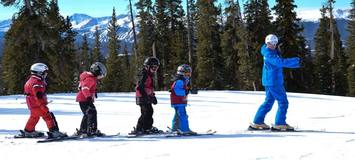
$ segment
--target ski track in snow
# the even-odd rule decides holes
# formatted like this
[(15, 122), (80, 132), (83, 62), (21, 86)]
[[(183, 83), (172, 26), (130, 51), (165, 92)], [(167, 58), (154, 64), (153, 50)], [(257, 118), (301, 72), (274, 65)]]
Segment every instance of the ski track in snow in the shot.
[[(92, 160), (104, 159), (109, 160), (125, 159), (142, 160), (170, 160), (193, 159), (214, 160), (218, 159), (229, 160), (243, 159), (274, 160), (300, 159), (305, 160), (353, 160), (355, 156), (355, 129), (354, 125), (355, 117), (355, 98), (347, 97), (292, 93), (288, 93), (289, 107), (287, 118), (287, 122), (297, 128), (301, 132), (246, 131), (247, 127), (252, 120), (257, 109), (264, 99), (264, 92), (234, 91), (199, 91), (198, 95), (190, 95), (187, 110), (191, 129), (198, 132), (203, 132), (209, 129), (217, 131), (216, 135), (183, 137), (147, 137), (129, 138), (125, 137), (135, 125), (140, 114), (139, 107), (135, 105), (134, 93), (99, 93), (98, 98), (95, 103), (98, 113), (98, 126), (101, 131), (107, 134), (122, 133), (118, 136), (106, 138), (96, 138), (47, 143), (36, 143), (39, 139), (16, 139), (12, 138), (18, 131), (24, 127), (29, 115), (24, 96), (18, 95), (0, 96), (0, 160), (27, 159), (38, 159), (38, 157), (48, 157), (52, 160), (75, 160), (79, 159)], [(56, 116), (60, 130), (71, 135), (80, 125), (82, 114), (75, 99), (75, 94), (49, 94), (47, 98), (54, 101), (47, 106)], [(170, 106), (169, 93), (162, 91), (156, 93), (159, 104), (154, 107), (154, 126), (167, 131), (167, 126), (171, 126), (174, 111)], [(273, 124), (277, 107), (276, 102), (272, 110), (265, 119), (266, 124)], [(47, 129), (42, 118), (35, 129), (46, 133)]]

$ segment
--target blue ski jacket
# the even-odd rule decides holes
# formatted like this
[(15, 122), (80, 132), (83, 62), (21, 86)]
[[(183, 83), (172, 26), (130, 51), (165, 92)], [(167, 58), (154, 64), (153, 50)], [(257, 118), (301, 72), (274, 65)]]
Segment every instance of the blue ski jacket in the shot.
[(284, 81), (283, 76), (283, 68), (299, 68), (300, 66), (300, 59), (299, 57), (289, 58), (282, 58), (280, 54), (279, 50), (275, 49), (273, 50), (269, 48), (268, 49), (265, 43), (261, 48), (261, 53), (264, 58), (264, 61), (262, 75), (262, 85), (265, 86), (282, 86)]

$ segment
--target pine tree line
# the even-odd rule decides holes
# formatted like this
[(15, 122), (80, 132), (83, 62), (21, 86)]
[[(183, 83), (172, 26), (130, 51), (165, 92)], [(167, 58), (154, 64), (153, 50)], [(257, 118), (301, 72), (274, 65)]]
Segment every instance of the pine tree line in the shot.
[[(115, 10), (113, 8), (113, 13), (111, 23), (108, 28), (109, 50), (111, 56), (104, 58), (100, 50), (101, 48), (100, 34), (97, 27), (95, 33), (95, 42), (93, 46), (90, 45), (85, 34), (82, 42), (79, 46), (75, 46), (75, 37), (77, 33), (73, 31), (69, 18), (65, 18), (59, 14), (59, 9), (56, 0), (52, 0), (48, 2), (45, 0), (25, 0), (23, 5), (18, 13), (12, 19), (12, 26), (6, 34), (5, 39), (4, 53), (2, 59), (2, 77), (3, 94), (9, 94), (22, 93), (24, 84), (30, 74), (29, 68), (34, 63), (41, 62), (49, 65), (48, 86), (48, 92), (75, 92), (77, 89), (79, 76), (81, 72), (88, 71), (91, 64), (97, 61), (107, 63), (108, 73), (110, 80), (99, 85), (100, 91), (129, 91), (133, 89), (132, 84), (125, 82), (131, 82), (129, 70), (130, 70), (131, 60), (128, 55), (126, 48), (124, 53), (119, 53), (120, 45), (118, 39), (117, 31), (119, 27), (116, 22)], [(6, 6), (15, 4), (14, 0), (5, 0), (0, 2)]]
[[(54, 0), (49, 3), (45, 0), (33, 1), (25, 0), (23, 6), (19, 12), (13, 19), (13, 24), (6, 36), (4, 52), (2, 63), (3, 84), (7, 93), (22, 93), (22, 85), (29, 73), (28, 68), (32, 63), (40, 61), (49, 64), (51, 71), (49, 89), (54, 92), (64, 92), (75, 91), (79, 73), (89, 68), (90, 64), (96, 61), (104, 62), (108, 69), (107, 77), (99, 86), (102, 91), (114, 92), (119, 91), (133, 91), (135, 73), (142, 65), (145, 58), (154, 54), (160, 59), (161, 65), (157, 73), (158, 81), (157, 89), (165, 90), (169, 88), (171, 78), (179, 64), (186, 63), (193, 67), (193, 85), (198, 88), (211, 89), (262, 90), (261, 79), (261, 72), (263, 61), (259, 51), (267, 34), (274, 33), (279, 37), (279, 47), (283, 57), (301, 57), (303, 67), (299, 69), (285, 69), (285, 85), (288, 91), (355, 96), (354, 37), (354, 0), (352, 4), (351, 18), (348, 29), (350, 34), (344, 49), (335, 21), (329, 15), (335, 0), (328, 0), (326, 5), (320, 9), (322, 14), (319, 27), (315, 36), (315, 51), (311, 52), (306, 41), (302, 35), (303, 28), (300, 24), (295, 11), (296, 6), (293, 0), (276, 0), (276, 5), (270, 10), (267, 0), (247, 0), (244, 6), (244, 10), (242, 14), (238, 0), (225, 0), (225, 7), (218, 5), (216, 0), (186, 0), (186, 7), (182, 6), (182, 0), (139, 0), (136, 4), (139, 33), (137, 37), (137, 59), (129, 57), (126, 46), (120, 46), (117, 33), (118, 28), (115, 9), (113, 9), (112, 19), (108, 28), (108, 57), (103, 57), (101, 51), (100, 34), (97, 27), (95, 33), (95, 43), (91, 47), (85, 35), (80, 46), (75, 46), (75, 32), (73, 32), (68, 18), (63, 18), (59, 13), (59, 9)], [(3, 0), (1, 4), (12, 5), (12, 0)], [(272, 20), (271, 10), (275, 11), (275, 20)], [(125, 48), (123, 53), (118, 52), (120, 48)]]

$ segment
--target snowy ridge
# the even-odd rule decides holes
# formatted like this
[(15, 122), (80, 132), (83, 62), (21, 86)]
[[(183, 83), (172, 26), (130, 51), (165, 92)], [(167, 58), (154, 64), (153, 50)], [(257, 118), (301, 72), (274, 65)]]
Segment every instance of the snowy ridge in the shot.
[[(94, 35), (95, 29), (97, 26), (100, 33), (100, 40), (103, 42), (107, 42), (107, 32), (108, 26), (111, 20), (111, 16), (101, 17), (93, 17), (83, 14), (75, 14), (69, 17), (71, 21), (73, 28), (73, 30), (78, 32), (80, 36), (82, 36), (86, 33), (89, 39), (94, 39)], [(131, 31), (132, 27), (130, 19), (128, 15), (122, 14), (124, 15), (118, 15), (117, 18), (117, 25), (119, 25), (118, 35), (120, 40), (130, 43), (133, 43), (133, 34)]]
[(0, 32), (7, 32), (10, 28), (11, 22), (10, 18), (9, 20), (0, 21)]
[[(102, 139), (98, 138), (39, 144), (35, 142), (39, 139), (12, 139), (13, 135), (17, 134), (19, 129), (23, 129), (29, 114), (23, 95), (0, 96), (0, 140), (1, 160), (28, 159), (33, 159), (39, 155), (55, 160), (75, 160), (79, 159), (92, 160), (104, 159), (109, 160), (123, 159), (136, 160), (179, 160), (183, 159), (208, 160), (264, 159), (275, 160), (291, 160), (295, 159), (310, 160), (353, 160), (355, 156), (354, 148), (355, 144), (355, 129), (354, 125), (355, 117), (355, 97), (345, 97), (310, 94), (288, 93), (289, 107), (286, 121), (300, 130), (312, 130), (308, 132), (290, 132), (286, 133), (256, 132), (245, 131), (253, 118), (256, 111), (265, 98), (264, 92), (240, 91), (201, 91), (196, 95), (189, 95), (189, 105), (187, 109), (191, 129), (198, 132), (202, 132), (211, 129), (218, 131), (215, 135), (209, 136), (169, 138), (159, 137), (129, 139), (125, 137), (136, 124), (141, 110), (135, 103), (135, 93), (99, 93), (95, 103), (98, 113), (98, 127), (103, 133), (114, 134), (120, 132), (122, 136)], [(55, 115), (62, 131), (72, 134), (80, 125), (82, 114), (73, 94), (49, 94), (47, 98), (54, 101), (47, 106)], [(175, 111), (170, 107), (169, 92), (165, 91), (155, 92), (159, 102), (154, 107), (154, 126), (163, 129), (170, 125)], [(274, 123), (274, 119), (277, 108), (277, 102), (264, 121), (268, 124)], [(41, 118), (36, 129), (40, 131), (47, 131), (46, 125)]]
[[(297, 12), (297, 16), (299, 19), (300, 17), (302, 21), (309, 21), (318, 22), (321, 17), (321, 14), (319, 9), (299, 9), (295, 12)], [(349, 20), (350, 10), (351, 9), (337, 9), (333, 11), (333, 15), (335, 19), (344, 19)]]
[[(80, 40), (83, 35), (86, 33), (89, 39), (94, 39), (95, 26), (96, 27), (97, 25), (100, 33), (100, 38), (102, 42), (107, 42), (107, 29), (111, 19), (111, 16), (101, 17), (92, 17), (88, 15), (84, 14), (73, 14), (73, 15), (69, 17), (74, 31), (78, 32), (79, 40)], [(119, 26), (118, 35), (119, 33), (119, 40), (121, 40), (127, 43), (133, 43), (133, 33), (131, 32), (132, 28), (132, 26), (130, 22), (130, 18), (127, 14), (117, 15), (117, 23)], [(11, 25), (11, 21), (10, 19), (8, 20), (0, 21), (0, 32), (7, 32)], [(137, 21), (136, 19), (136, 23), (137, 25)]]

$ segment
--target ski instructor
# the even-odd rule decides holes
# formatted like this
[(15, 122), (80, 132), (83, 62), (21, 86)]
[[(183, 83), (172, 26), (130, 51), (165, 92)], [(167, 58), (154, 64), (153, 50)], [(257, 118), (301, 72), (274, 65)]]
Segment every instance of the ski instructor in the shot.
[(278, 102), (278, 108), (275, 119), (275, 125), (270, 129), (276, 130), (283, 131), (287, 131), (294, 130), (294, 128), (286, 123), (286, 117), (288, 106), (288, 102), (287, 98), (286, 91), (283, 84), (283, 68), (300, 68), (300, 57), (288, 58), (281, 58), (280, 52), (277, 48), (278, 40), (277, 36), (270, 34), (265, 38), (265, 44), (261, 48), (261, 53), (264, 59), (262, 74), (262, 84), (265, 88), (266, 97), (264, 102), (257, 111), (252, 124), (249, 126), (249, 130), (267, 130), (271, 127), (264, 123), (265, 115), (271, 110), (273, 105), (276, 99)]

